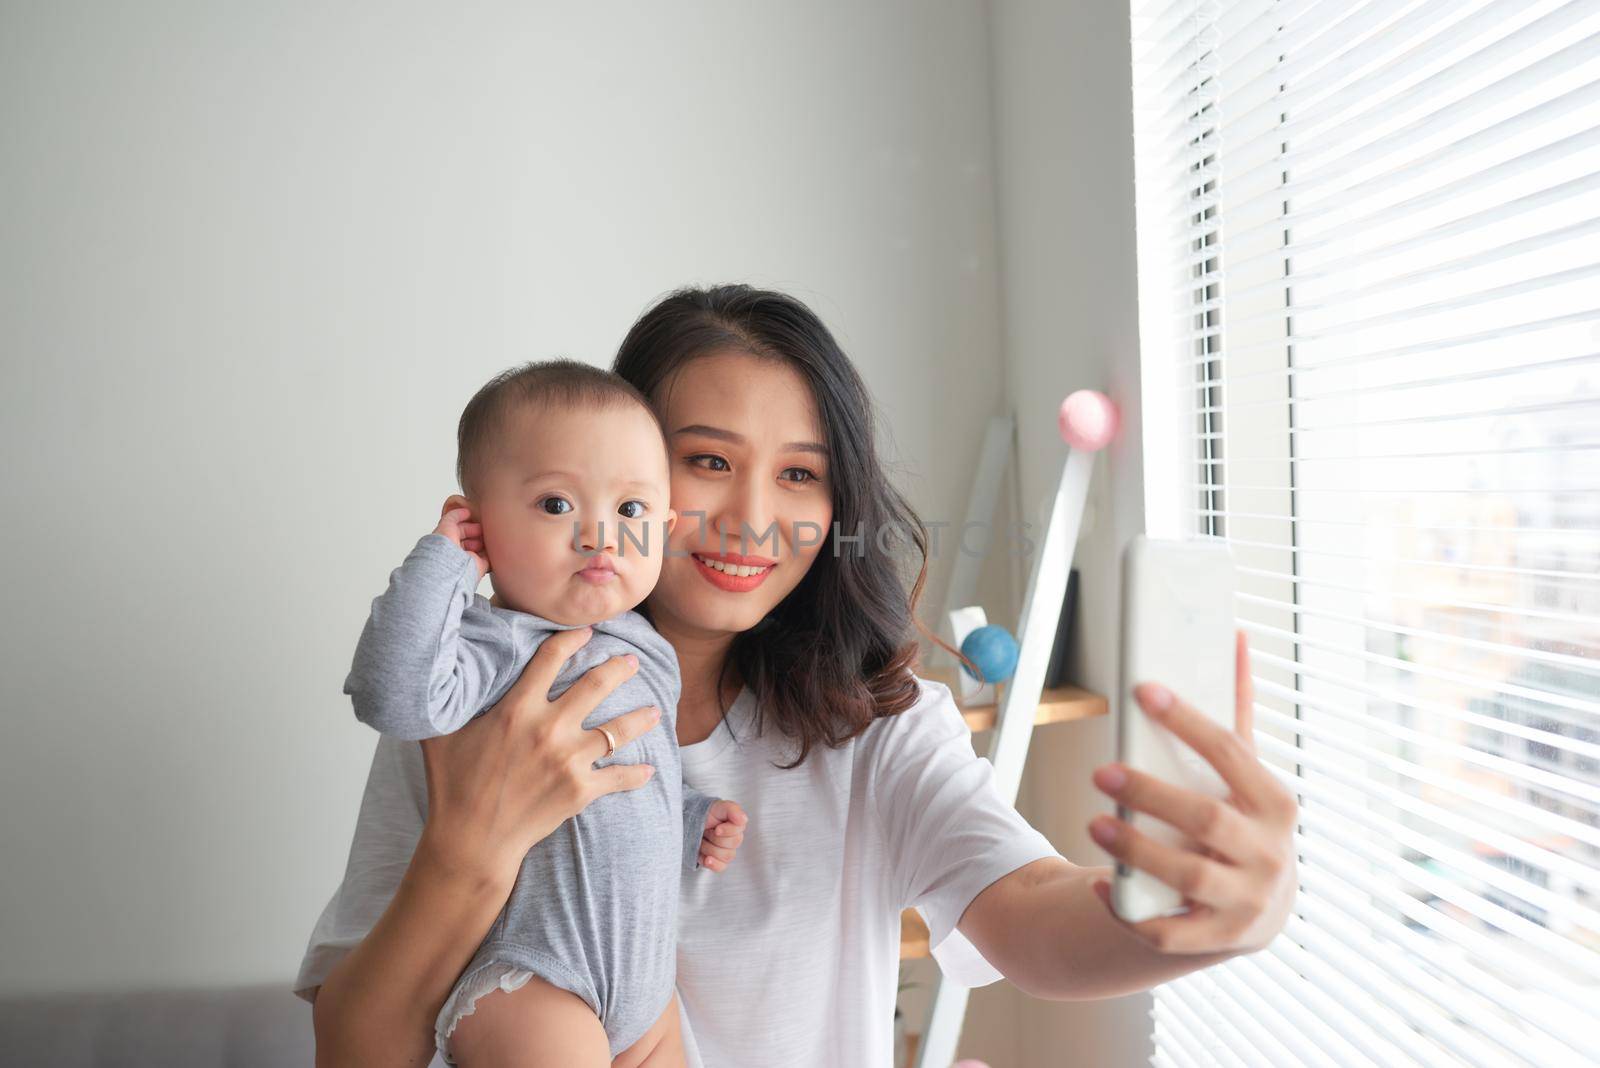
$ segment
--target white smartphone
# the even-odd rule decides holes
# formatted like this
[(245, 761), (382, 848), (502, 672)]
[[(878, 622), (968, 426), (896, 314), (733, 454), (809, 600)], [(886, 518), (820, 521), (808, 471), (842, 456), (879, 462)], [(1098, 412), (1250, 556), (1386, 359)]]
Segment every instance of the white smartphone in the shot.
[[(1237, 580), (1230, 550), (1224, 542), (1209, 539), (1159, 540), (1137, 535), (1125, 546), (1122, 562), (1122, 636), (1119, 693), (1116, 710), (1117, 761), (1168, 782), (1222, 799), (1229, 791), (1225, 781), (1200, 754), (1145, 714), (1132, 694), (1136, 684), (1156, 681), (1228, 730), (1234, 729), (1235, 685), (1234, 594)], [(1118, 862), (1111, 886), (1115, 914), (1131, 923), (1184, 911), (1182, 894), (1149, 873)], [(1117, 816), (1158, 842), (1182, 848), (1194, 844), (1170, 824), (1118, 804)]]

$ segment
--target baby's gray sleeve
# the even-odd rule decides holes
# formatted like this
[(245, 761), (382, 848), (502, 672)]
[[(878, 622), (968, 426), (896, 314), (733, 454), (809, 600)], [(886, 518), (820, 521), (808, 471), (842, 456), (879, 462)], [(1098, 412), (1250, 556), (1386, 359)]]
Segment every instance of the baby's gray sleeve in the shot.
[(717, 798), (702, 793), (686, 784), (682, 786), (684, 826), (684, 850), (683, 861), (685, 870), (700, 870), (698, 846), (704, 834), (708, 811)]
[[(343, 691), (351, 696), (357, 718), (386, 735), (412, 741), (449, 733), (465, 725), (486, 705), (498, 678), (517, 656), (508, 629), (477, 618), (489, 614), (474, 603), (479, 576), (474, 558), (442, 534), (428, 534), (421, 539), (399, 568), (391, 573), (388, 589), (373, 601)], [(465, 619), (471, 639), (462, 637)]]

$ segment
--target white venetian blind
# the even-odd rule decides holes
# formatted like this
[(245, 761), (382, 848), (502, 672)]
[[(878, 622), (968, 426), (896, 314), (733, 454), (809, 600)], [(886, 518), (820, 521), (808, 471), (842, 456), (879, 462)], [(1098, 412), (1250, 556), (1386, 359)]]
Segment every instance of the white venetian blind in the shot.
[(1268, 949), (1158, 987), (1154, 1007), (1155, 1064), (1172, 1067), (1600, 1065), (1600, 0), (1136, 0), (1132, 8), (1140, 307), (1148, 513), (1152, 534), (1225, 538), (1241, 570), (1237, 618), (1251, 644), (1260, 756), (1300, 797), (1300, 898), (1285, 930)]

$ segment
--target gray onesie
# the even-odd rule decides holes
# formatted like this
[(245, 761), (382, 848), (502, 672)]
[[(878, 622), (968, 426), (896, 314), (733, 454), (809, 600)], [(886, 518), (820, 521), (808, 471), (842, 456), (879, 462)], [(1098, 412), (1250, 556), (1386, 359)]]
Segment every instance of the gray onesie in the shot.
[[(594, 623), (594, 636), (563, 666), (548, 694), (556, 698), (588, 669), (618, 654), (636, 653), (639, 668), (582, 721), (587, 730), (647, 704), (663, 713), (656, 727), (596, 763), (652, 763), (656, 772), (644, 786), (600, 796), (532, 848), (525, 858), (507, 903), (448, 999), (438, 1027), (441, 1050), (463, 1007), (457, 994), (470, 985), (469, 1001), (484, 989), (483, 976), (519, 968), (583, 998), (596, 1013), (608, 1037), (613, 1058), (640, 1038), (668, 1005), (675, 983), (676, 924), (681, 871), (698, 869), (698, 846), (712, 799), (683, 785), (674, 721), (682, 681), (673, 647), (636, 611)], [(428, 534), (391, 575), (388, 590), (373, 601), (345, 686), (359, 719), (393, 738), (422, 739), (455, 731), (500, 699), (550, 632), (573, 628), (530, 614), (499, 608), (475, 592), (479, 577), (473, 557), (441, 534)]]

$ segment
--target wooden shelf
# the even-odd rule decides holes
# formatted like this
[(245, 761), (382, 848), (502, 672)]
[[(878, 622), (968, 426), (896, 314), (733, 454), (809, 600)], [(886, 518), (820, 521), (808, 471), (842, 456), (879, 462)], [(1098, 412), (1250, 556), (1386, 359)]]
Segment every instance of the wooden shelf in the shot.
[[(1109, 709), (1108, 700), (1103, 696), (1075, 686), (1066, 686), (1044, 690), (1035, 720), (1036, 725), (1064, 722), (1106, 715)], [(931, 956), (930, 933), (915, 908), (902, 911), (900, 959), (926, 958)], [(962, 706), (962, 714), (974, 732), (991, 729), (996, 719), (997, 705)], [(916, 671), (919, 676), (946, 684), (955, 695), (959, 695), (958, 668), (923, 668)]]
[[(1075, 686), (1065, 686), (1044, 690), (1035, 720), (1036, 725), (1072, 721), (1106, 715), (1109, 709), (1108, 700), (1103, 696)], [(962, 714), (974, 732), (991, 729), (994, 725), (998, 707), (993, 704), (962, 706)], [(944, 683), (959, 700), (960, 689), (957, 674), (959, 668), (935, 668), (921, 668), (916, 673), (923, 678)], [(1005, 683), (1000, 688), (1003, 696)]]

